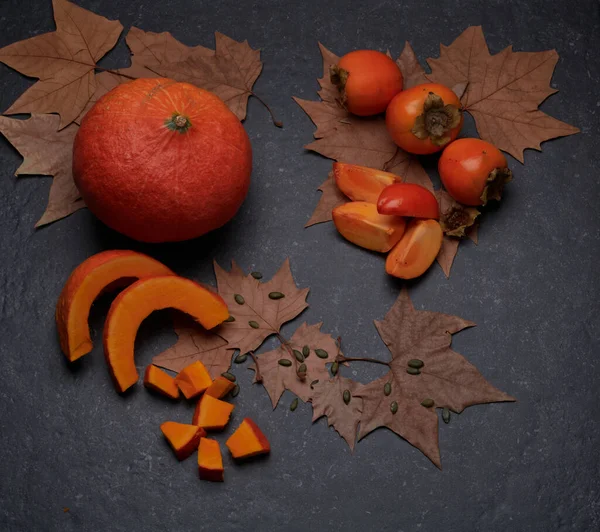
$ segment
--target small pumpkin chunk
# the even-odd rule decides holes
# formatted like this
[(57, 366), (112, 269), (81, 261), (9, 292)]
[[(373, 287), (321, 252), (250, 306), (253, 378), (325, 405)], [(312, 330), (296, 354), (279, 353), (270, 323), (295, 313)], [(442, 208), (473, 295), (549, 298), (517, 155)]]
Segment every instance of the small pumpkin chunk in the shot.
[(198, 451), (198, 463), (199, 475), (201, 479), (216, 482), (224, 482), (224, 471), (221, 452), (219, 444), (216, 440), (203, 437), (200, 440)]
[(202, 362), (196, 360), (195, 362), (185, 367), (177, 376), (175, 380), (179, 388), (188, 400), (193, 398), (199, 395), (209, 388), (212, 383), (212, 380), (208, 371)]
[(270, 451), (270, 444), (266, 437), (251, 418), (245, 418), (237, 429), (229, 438), (225, 443), (234, 459), (243, 459), (262, 454), (268, 454)]
[(201, 427), (206, 430), (211, 430), (216, 431), (223, 430), (228, 423), (231, 413), (234, 409), (234, 405), (205, 394), (198, 402), (193, 417), (193, 424)]
[(167, 421), (162, 424), (160, 428), (173, 450), (179, 461), (183, 460), (190, 456), (198, 447), (201, 437), (205, 436), (206, 432), (200, 427), (193, 425), (185, 424), (171, 421)]
[(219, 376), (213, 382), (209, 387), (204, 393), (204, 394), (220, 399), (227, 395), (235, 386), (236, 384), (225, 377)]
[(144, 386), (148, 388), (173, 399), (178, 399), (180, 394), (179, 389), (175, 381), (175, 378), (170, 375), (153, 364), (149, 364), (146, 369), (144, 379)]

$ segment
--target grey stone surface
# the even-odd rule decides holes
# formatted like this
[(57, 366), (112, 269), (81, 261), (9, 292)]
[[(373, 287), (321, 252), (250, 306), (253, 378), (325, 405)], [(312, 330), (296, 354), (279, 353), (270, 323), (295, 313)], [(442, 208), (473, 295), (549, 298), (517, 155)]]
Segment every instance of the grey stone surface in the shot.
[[(14, 178), (21, 156), (0, 138), (0, 401), (0, 529), (8, 531), (367, 530), (404, 531), (588, 531), (600, 529), (599, 392), (600, 321), (598, 311), (600, 245), (598, 156), (600, 7), (597, 1), (476, 1), (436, 2), (292, 1), (78, 0), (81, 6), (148, 31), (170, 31), (185, 44), (212, 46), (214, 29), (263, 49), (264, 70), (255, 87), (286, 126), (277, 130), (257, 100), (251, 100), (245, 125), (253, 143), (255, 159), (251, 192), (239, 215), (226, 228), (196, 241), (173, 245), (148, 246), (129, 241), (104, 227), (86, 210), (36, 232), (32, 226), (44, 210), (50, 178)], [(471, 407), (439, 430), (444, 471), (439, 471), (418, 451), (389, 431), (379, 430), (357, 445), (354, 455), (324, 420), (311, 426), (311, 407), (303, 404), (292, 414), (288, 393), (274, 412), (264, 389), (251, 385), (252, 372), (234, 366), (242, 387), (232, 425), (250, 414), (271, 438), (273, 453), (268, 459), (237, 467), (225, 456), (225, 484), (199, 482), (194, 458), (178, 464), (160, 435), (159, 424), (168, 419), (186, 421), (193, 406), (169, 404), (140, 387), (124, 398), (114, 392), (99, 345), (102, 323), (110, 300), (100, 300), (91, 317), (97, 348), (72, 368), (59, 352), (53, 316), (56, 299), (70, 271), (89, 255), (113, 247), (147, 251), (184, 275), (211, 283), (211, 259), (226, 263), (234, 257), (245, 269), (258, 269), (270, 276), (288, 255), (298, 284), (311, 287), (310, 309), (283, 330), (289, 335), (299, 323), (325, 321), (324, 330), (342, 336), (349, 355), (387, 356), (372, 324), (393, 303), (401, 285), (384, 274), (382, 258), (348, 245), (330, 224), (302, 229), (319, 196), (315, 189), (330, 169), (330, 161), (303, 150), (315, 128), (291, 97), (315, 98), (321, 66), (317, 40), (340, 54), (356, 48), (390, 49), (396, 56), (408, 38), (421, 60), (438, 54), (438, 42), (449, 44), (467, 25), (482, 24), (492, 53), (512, 44), (516, 50), (557, 49), (561, 57), (552, 84), (561, 91), (544, 102), (543, 110), (582, 129), (582, 134), (546, 143), (542, 153), (527, 150), (525, 166), (510, 160), (516, 176), (501, 206), (486, 215), (478, 248), (468, 243), (459, 252), (449, 281), (437, 266), (409, 286), (416, 307), (447, 312), (476, 321), (479, 326), (455, 337), (454, 344), (495, 385), (518, 398), (518, 403)], [(1, 0), (0, 5), (0, 47), (53, 29), (50, 0)], [(176, 339), (166, 315), (159, 313), (144, 323), (137, 340), (137, 363), (141, 366)], [(31, 81), (0, 64), (0, 110), (6, 110)], [(128, 54), (123, 39), (101, 64), (109, 67), (126, 65)], [(378, 367), (355, 365), (343, 374), (366, 381), (380, 375)], [(474, 124), (468, 121), (464, 134), (475, 133)], [(425, 163), (433, 174), (435, 157)]]

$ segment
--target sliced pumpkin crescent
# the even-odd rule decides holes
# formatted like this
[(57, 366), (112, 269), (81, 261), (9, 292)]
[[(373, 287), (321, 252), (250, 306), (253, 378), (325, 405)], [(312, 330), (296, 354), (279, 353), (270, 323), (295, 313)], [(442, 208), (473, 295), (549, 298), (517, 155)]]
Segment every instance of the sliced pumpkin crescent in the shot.
[(55, 317), (62, 351), (69, 361), (73, 361), (90, 352), (93, 346), (90, 335), (88, 319), (91, 306), (98, 295), (120, 279), (138, 279), (156, 276), (175, 275), (171, 270), (161, 263), (144, 254), (126, 250), (112, 250), (96, 254), (84, 261), (72, 272), (59, 297), (55, 313)]
[(111, 305), (104, 329), (104, 353), (118, 392), (123, 392), (137, 382), (138, 374), (134, 360), (134, 343), (137, 331), (142, 321), (154, 311), (169, 308), (174, 308), (190, 315), (206, 329), (212, 329), (229, 317), (228, 307), (219, 295), (210, 291), (191, 280), (176, 276), (164, 276), (139, 280), (120, 293)]

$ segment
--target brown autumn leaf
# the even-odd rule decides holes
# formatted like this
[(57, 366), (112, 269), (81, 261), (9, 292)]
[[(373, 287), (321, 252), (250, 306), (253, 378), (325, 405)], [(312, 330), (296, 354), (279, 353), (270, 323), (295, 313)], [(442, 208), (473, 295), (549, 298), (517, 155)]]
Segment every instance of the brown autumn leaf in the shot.
[(0, 116), (0, 131), (25, 159), (17, 170), (15, 175), (45, 175), (53, 177), (46, 210), (35, 225), (39, 227), (69, 215), (85, 206), (73, 181), (72, 174), (72, 146), (78, 127), (74, 123), (58, 132), (60, 119), (57, 115), (45, 114), (32, 114), (31, 118), (25, 120), (13, 119)]
[[(355, 381), (338, 375), (333, 379), (327, 380), (315, 386), (312, 398), (313, 414), (313, 422), (324, 416), (328, 417), (328, 425), (333, 427), (348, 444), (352, 451), (355, 447), (357, 431), (362, 412), (362, 398), (353, 395), (362, 385)], [(351, 401), (347, 405), (343, 399), (343, 394), (346, 389), (351, 393)]]
[(56, 113), (60, 115), (60, 129), (65, 128), (79, 116), (96, 90), (95, 70), (97, 63), (116, 43), (123, 28), (119, 21), (112, 21), (95, 14), (65, 0), (53, 0), (54, 17), (56, 25), (55, 31), (12, 44), (0, 49), (0, 61), (25, 75), (40, 79), (30, 88), (7, 110), (5, 114), (32, 113)]
[(169, 370), (179, 372), (188, 365), (196, 361), (202, 362), (205, 366), (213, 379), (230, 368), (233, 350), (228, 345), (227, 341), (214, 332), (205, 330), (202, 326), (190, 320), (177, 316), (175, 324), (175, 331), (178, 335), (178, 340), (173, 346), (153, 358), (152, 363)]
[[(434, 408), (426, 408), (420, 404), (426, 399), (432, 399), (436, 408), (448, 408), (457, 413), (472, 405), (494, 402), (514, 401), (515, 399), (489, 384), (476, 368), (461, 355), (450, 349), (451, 335), (475, 324), (455, 316), (435, 312), (415, 310), (405, 288), (383, 320), (374, 322), (380, 336), (391, 352), (390, 371), (384, 376), (358, 389), (355, 394), (363, 399), (363, 405), (358, 436), (359, 440), (377, 428), (386, 426), (423, 452), (436, 466), (441, 467), (438, 439), (438, 419)], [(407, 373), (407, 362), (412, 359), (420, 359), (424, 364), (418, 376)], [(389, 395), (384, 395), (384, 386), (389, 382), (392, 390)], [(394, 414), (391, 409), (391, 402), (396, 402), (399, 410)]]
[[(318, 79), (321, 88), (318, 93), (322, 101), (312, 101), (293, 97), (311, 119), (317, 128), (314, 134), (316, 140), (304, 147), (326, 157), (343, 162), (382, 169), (395, 173), (408, 182), (421, 184), (432, 190), (431, 181), (416, 157), (405, 152), (396, 146), (388, 133), (383, 116), (361, 118), (348, 113), (337, 100), (339, 93), (329, 78), (329, 67), (337, 63), (340, 58), (319, 43), (323, 61), (323, 76)], [(329, 179), (318, 188), (324, 192), (314, 213), (306, 226), (325, 221), (331, 220), (331, 215), (324, 212), (325, 207), (332, 205), (338, 201), (333, 188), (334, 182)], [(406, 68), (407, 77), (415, 77), (415, 68), (408, 58), (411, 49), (409, 45), (399, 60), (400, 68)]]
[(493, 56), (489, 52), (481, 26), (470, 26), (449, 46), (441, 45), (439, 59), (427, 59), (432, 71), (427, 77), (431, 80), (452, 87), (459, 83), (468, 83), (461, 100), (464, 109), (473, 116), (480, 136), (524, 163), (523, 151), (528, 148), (541, 151), (541, 143), (547, 140), (577, 133), (579, 129), (558, 120), (539, 110), (538, 106), (548, 97), (558, 91), (549, 86), (559, 56), (555, 50), (539, 52), (513, 52), (511, 45)]
[(306, 224), (305, 227), (332, 220), (332, 210), (336, 207), (349, 201), (349, 199), (341, 192), (337, 186), (332, 172), (330, 172), (326, 181), (319, 186), (318, 190), (322, 191), (322, 195), (312, 215)]
[[(334, 361), (338, 351), (335, 341), (331, 336), (320, 331), (322, 323), (311, 325), (303, 324), (296, 331), (288, 342), (271, 351), (257, 355), (262, 382), (271, 400), (274, 409), (277, 405), (281, 396), (286, 389), (292, 392), (305, 402), (311, 401), (313, 394), (316, 390), (311, 388), (311, 383), (317, 380), (323, 382), (329, 378), (329, 371), (326, 365)], [(290, 351), (295, 350), (302, 352), (303, 346), (308, 346), (311, 354), (304, 360), (307, 367), (306, 377), (302, 380), (296, 373), (300, 363)], [(315, 353), (315, 349), (321, 349), (328, 354), (328, 358), (321, 358)], [(285, 359), (292, 365), (284, 366), (278, 362)], [(255, 370), (255, 363), (249, 367)]]
[[(225, 301), (235, 321), (224, 323), (214, 331), (229, 342), (229, 349), (239, 349), (242, 354), (258, 348), (269, 335), (278, 334), (282, 325), (296, 317), (309, 306), (306, 302), (309, 289), (297, 289), (290, 268), (289, 259), (286, 259), (282, 266), (271, 280), (264, 283), (243, 272), (236, 263), (232, 262), (231, 272), (227, 272), (218, 265), (214, 264), (218, 292)], [(268, 295), (279, 292), (285, 296), (279, 299), (272, 299)]]
[(396, 61), (403, 75), (403, 88), (407, 89), (420, 84), (428, 82), (425, 72), (418, 60), (410, 43), (406, 40), (404, 48), (400, 56)]
[(262, 63), (260, 59), (260, 51), (252, 49), (247, 41), (238, 42), (216, 31), (215, 36), (216, 48), (213, 54), (207, 53), (207, 49), (203, 48), (191, 52), (186, 58), (176, 62), (166, 61), (162, 63), (150, 65), (147, 62), (144, 66), (158, 74), (180, 81), (188, 82), (217, 94), (237, 116), (241, 120), (245, 119), (248, 98), (253, 94), (252, 88), (262, 69)]

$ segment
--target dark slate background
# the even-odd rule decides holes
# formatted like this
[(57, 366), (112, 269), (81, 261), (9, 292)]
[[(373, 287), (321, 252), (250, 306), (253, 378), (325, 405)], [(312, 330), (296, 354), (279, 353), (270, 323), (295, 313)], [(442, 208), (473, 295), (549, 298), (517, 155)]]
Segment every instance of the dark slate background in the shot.
[[(8, 531), (242, 530), (529, 531), (598, 530), (600, 525), (599, 372), (598, 262), (600, 258), (598, 153), (599, 3), (593, 0), (405, 2), (320, 1), (78, 0), (80, 6), (149, 31), (169, 31), (185, 44), (212, 46), (215, 29), (263, 50), (264, 70), (255, 87), (286, 125), (283, 130), (273, 127), (264, 108), (251, 99), (245, 124), (254, 148), (253, 182), (247, 201), (233, 223), (203, 239), (174, 245), (140, 245), (110, 231), (85, 210), (36, 232), (32, 227), (44, 210), (50, 178), (13, 177), (22, 157), (0, 137), (0, 344), (2, 363), (0, 370), (0, 529)], [(289, 255), (298, 285), (311, 287), (309, 311), (283, 329), (289, 336), (299, 323), (325, 321), (324, 330), (342, 336), (348, 355), (388, 356), (372, 324), (394, 301), (402, 284), (385, 275), (382, 258), (344, 242), (330, 223), (302, 229), (320, 195), (314, 189), (324, 180), (332, 162), (302, 149), (312, 139), (313, 125), (290, 96), (315, 99), (321, 64), (317, 40), (339, 54), (358, 48), (390, 49), (396, 56), (408, 38), (421, 60), (438, 54), (439, 41), (448, 44), (468, 26), (482, 24), (492, 53), (512, 44), (516, 50), (558, 49), (560, 57), (552, 85), (560, 90), (541, 109), (582, 129), (581, 134), (545, 143), (543, 153), (527, 150), (525, 167), (511, 159), (515, 177), (501, 206), (486, 215), (477, 248), (470, 242), (462, 246), (448, 281), (437, 266), (409, 286), (416, 307), (456, 314), (477, 322), (479, 326), (456, 336), (453, 344), (494, 384), (519, 399), (517, 403), (472, 407), (440, 429), (443, 471), (437, 470), (422, 454), (388, 430), (376, 431), (357, 446), (354, 456), (324, 419), (312, 426), (309, 404), (289, 412), (289, 393), (274, 412), (264, 389), (251, 385), (252, 372), (235, 366), (241, 386), (232, 427), (248, 414), (267, 432), (274, 450), (268, 459), (238, 467), (225, 455), (225, 484), (199, 482), (194, 458), (178, 464), (158, 430), (164, 420), (188, 421), (193, 406), (172, 405), (139, 387), (125, 398), (115, 393), (102, 356), (99, 333), (110, 300), (101, 300), (92, 313), (97, 348), (72, 369), (66, 364), (56, 338), (53, 307), (70, 270), (90, 255), (109, 248), (132, 248), (149, 253), (184, 275), (212, 283), (211, 259), (225, 264), (234, 257), (246, 270), (260, 269), (269, 277)], [(1, 0), (0, 5), (0, 47), (54, 29), (50, 0)], [(176, 340), (167, 315), (159, 312), (143, 324), (137, 340), (137, 362), (141, 367)], [(33, 82), (0, 64), (0, 110), (6, 109)], [(127, 66), (129, 55), (123, 39), (101, 64), (106, 67)], [(381, 375), (378, 366), (355, 364), (343, 374), (367, 381)], [(473, 123), (468, 121), (463, 134), (475, 134)], [(424, 161), (433, 176), (436, 158)]]

